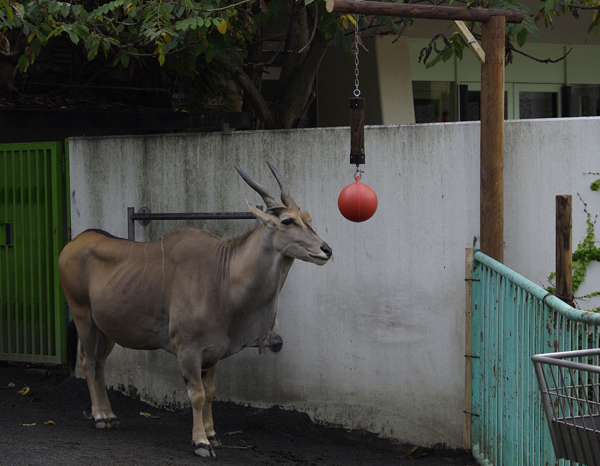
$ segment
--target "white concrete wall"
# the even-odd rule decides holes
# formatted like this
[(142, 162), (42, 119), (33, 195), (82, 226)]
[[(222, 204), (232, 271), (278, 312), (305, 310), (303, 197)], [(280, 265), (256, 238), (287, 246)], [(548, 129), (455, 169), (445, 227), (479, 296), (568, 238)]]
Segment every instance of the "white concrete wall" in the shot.
[[(88, 228), (103, 228), (118, 236), (127, 236), (126, 207), (148, 206), (153, 212), (236, 211), (244, 209), (244, 200), (261, 201), (233, 169), (235, 163), (274, 193), (278, 190), (264, 160), (270, 160), (288, 180), (297, 203), (310, 212), (316, 230), (334, 249), (334, 260), (322, 268), (300, 262), (295, 263), (282, 294), (279, 319), (284, 340), (283, 352), (259, 357), (257, 349), (248, 349), (220, 363), (216, 397), (261, 406), (279, 405), (307, 412), (318, 421), (367, 430), (407, 444), (462, 446), (464, 355), (464, 251), (479, 232), (479, 123), (460, 123), (404, 126), (367, 127), (365, 138), (367, 161), (364, 179), (379, 195), (379, 209), (372, 219), (359, 225), (346, 221), (337, 211), (337, 195), (352, 180), (353, 168), (348, 164), (349, 128), (222, 134), (217, 133), (139, 137), (83, 138), (70, 140), (72, 223), (74, 235)], [(506, 125), (506, 264), (540, 284), (554, 268), (554, 197), (558, 194), (574, 195), (574, 244), (585, 236), (585, 219), (576, 193), (581, 191), (591, 212), (600, 212), (600, 204), (588, 187), (595, 177), (583, 173), (599, 171), (600, 118), (511, 122)], [(143, 398), (160, 405), (172, 406), (186, 403), (186, 392), (174, 357), (162, 352), (138, 352), (116, 348), (108, 363), (108, 384), (126, 390), (134, 386)], [(220, 235), (231, 236), (253, 226), (254, 221), (196, 222)], [(155, 240), (176, 224), (156, 221), (148, 227), (137, 226), (138, 240)]]

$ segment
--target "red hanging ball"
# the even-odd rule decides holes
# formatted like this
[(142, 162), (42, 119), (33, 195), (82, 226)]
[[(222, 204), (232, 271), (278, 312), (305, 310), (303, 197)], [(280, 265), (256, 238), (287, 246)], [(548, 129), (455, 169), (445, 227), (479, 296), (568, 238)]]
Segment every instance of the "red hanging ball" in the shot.
[(338, 200), (338, 207), (342, 215), (347, 219), (354, 222), (362, 222), (367, 220), (373, 216), (377, 208), (378, 204), (377, 196), (373, 189), (367, 185), (360, 183), (360, 177), (356, 175), (356, 182), (345, 187), (340, 194)]

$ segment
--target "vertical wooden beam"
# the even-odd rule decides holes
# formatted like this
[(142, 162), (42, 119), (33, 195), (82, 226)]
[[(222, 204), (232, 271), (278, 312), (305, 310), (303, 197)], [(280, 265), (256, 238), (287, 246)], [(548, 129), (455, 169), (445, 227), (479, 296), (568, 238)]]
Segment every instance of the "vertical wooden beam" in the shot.
[(482, 24), (482, 47), (485, 53), (486, 59), (481, 68), (482, 73), (481, 82), (481, 108), (480, 181), (481, 186), (480, 201), (480, 237), (481, 251), (500, 262), (503, 262), (504, 239), (503, 230), (504, 198), (503, 174), (504, 162), (504, 91), (505, 69), (505, 18), (500, 16), (490, 17), (488, 22)]
[(351, 143), (350, 164), (365, 164), (364, 136), (365, 108), (365, 98), (350, 98), (351, 120)]
[(569, 305), (573, 306), (572, 277), (572, 197), (569, 195), (558, 195), (556, 198), (556, 295)]

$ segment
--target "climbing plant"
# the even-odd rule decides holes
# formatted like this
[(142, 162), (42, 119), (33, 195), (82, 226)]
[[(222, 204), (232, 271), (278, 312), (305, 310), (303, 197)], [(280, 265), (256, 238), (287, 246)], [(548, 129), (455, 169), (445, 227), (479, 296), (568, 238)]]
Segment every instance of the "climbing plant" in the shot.
[[(579, 198), (583, 204), (583, 209), (586, 215), (586, 236), (578, 245), (576, 250), (572, 253), (572, 267), (573, 271), (572, 280), (572, 289), (575, 294), (585, 279), (589, 264), (594, 261), (600, 262), (600, 248), (595, 245), (595, 227), (597, 220), (597, 216), (592, 216), (588, 209), (587, 203), (584, 201), (582, 196), (578, 193)], [(596, 291), (582, 296), (576, 296), (575, 299), (587, 299), (596, 296), (600, 296), (600, 291)], [(591, 184), (590, 189), (593, 191), (598, 191), (600, 187), (600, 178)], [(545, 289), (551, 293), (556, 291), (555, 287), (550, 286)], [(555, 280), (556, 274), (554, 271), (549, 277), (549, 281)], [(600, 311), (600, 307), (592, 310), (597, 312)], [(588, 173), (598, 175), (598, 173)]]

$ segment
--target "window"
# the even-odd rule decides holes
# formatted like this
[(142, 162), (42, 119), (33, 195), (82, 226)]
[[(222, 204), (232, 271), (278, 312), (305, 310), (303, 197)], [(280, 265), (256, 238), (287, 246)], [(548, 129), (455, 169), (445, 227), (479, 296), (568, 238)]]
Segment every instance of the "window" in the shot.
[(522, 119), (547, 118), (555, 118), (559, 116), (558, 111), (558, 93), (554, 92), (541, 92), (521, 91), (519, 94), (519, 118)]
[(456, 121), (455, 102), (456, 86), (451, 82), (439, 82), (413, 81), (413, 98), (416, 123), (426, 123), (452, 121)]
[(570, 85), (571, 99), (571, 116), (600, 116), (600, 85)]

